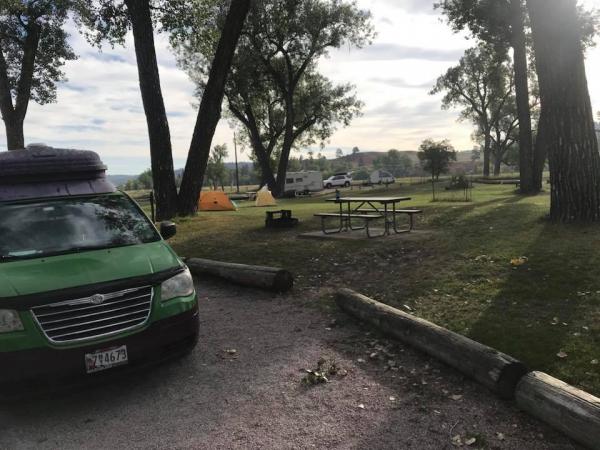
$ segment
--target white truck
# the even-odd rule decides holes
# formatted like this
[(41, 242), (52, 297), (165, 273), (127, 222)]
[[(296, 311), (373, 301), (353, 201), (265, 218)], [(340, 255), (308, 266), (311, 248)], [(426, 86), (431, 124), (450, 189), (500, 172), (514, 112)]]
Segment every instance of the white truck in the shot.
[(322, 173), (318, 171), (304, 171), (302, 172), (289, 172), (286, 174), (285, 191), (287, 193), (295, 192), (297, 194), (308, 194), (312, 192), (318, 192), (323, 190)]

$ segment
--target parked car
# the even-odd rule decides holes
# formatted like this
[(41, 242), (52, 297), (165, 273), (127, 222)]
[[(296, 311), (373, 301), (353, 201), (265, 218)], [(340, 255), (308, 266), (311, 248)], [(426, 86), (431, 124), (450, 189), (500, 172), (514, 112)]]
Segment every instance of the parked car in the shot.
[(187, 267), (164, 240), (176, 234), (175, 223), (163, 222), (159, 231), (134, 201), (107, 181), (104, 166), (96, 153), (85, 151), (55, 149), (48, 147), (33, 147), (25, 150), (0, 153), (0, 368), (0, 386), (16, 386), (67, 380), (80, 377), (92, 378), (107, 370), (112, 372), (185, 353), (195, 346), (198, 334), (198, 306), (192, 277)]
[(336, 174), (323, 181), (323, 186), (327, 189), (331, 189), (335, 187), (350, 187), (352, 180), (351, 176), (348, 174)]
[(369, 181), (373, 184), (392, 184), (396, 181), (394, 177), (391, 173), (384, 170), (375, 170), (370, 176)]

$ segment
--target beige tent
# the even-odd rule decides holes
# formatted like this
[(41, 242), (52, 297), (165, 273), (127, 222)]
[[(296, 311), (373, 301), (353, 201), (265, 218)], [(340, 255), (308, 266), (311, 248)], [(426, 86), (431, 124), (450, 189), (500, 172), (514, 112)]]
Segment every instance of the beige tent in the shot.
[(269, 191), (267, 185), (257, 192), (255, 206), (260, 207), (273, 206), (277, 204), (277, 203), (270, 191)]

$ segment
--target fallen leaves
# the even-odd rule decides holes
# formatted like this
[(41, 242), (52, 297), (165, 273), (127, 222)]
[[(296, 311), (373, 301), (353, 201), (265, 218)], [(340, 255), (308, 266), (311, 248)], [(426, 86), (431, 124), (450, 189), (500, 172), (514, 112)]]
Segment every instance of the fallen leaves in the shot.
[(306, 375), (302, 378), (301, 383), (306, 385), (311, 386), (327, 383), (329, 382), (329, 377), (337, 376), (344, 377), (349, 373), (340, 367), (335, 360), (329, 361), (323, 357), (318, 360), (316, 369), (305, 369)]
[(238, 354), (237, 350), (233, 348), (228, 348), (230, 349), (223, 349), (216, 355), (223, 359), (227, 360), (232, 361), (238, 358)]
[(511, 259), (510, 264), (514, 267), (518, 267), (523, 265), (527, 263), (528, 262), (528, 258), (524, 256), (522, 256), (520, 257)]
[(476, 443), (476, 438), (473, 437), (465, 440), (465, 444), (468, 446), (470, 446)]
[(326, 383), (329, 381), (323, 372), (306, 369), (307, 375), (303, 378), (301, 382), (306, 385), (314, 386), (315, 385)]
[(465, 445), (470, 446), (474, 445), (477, 441), (478, 440), (474, 437), (465, 437), (464, 441), (463, 439), (460, 435), (456, 435), (451, 438), (451, 444), (457, 447), (461, 447)]
[(455, 435), (455, 436), (451, 438), (451, 441), (452, 445), (459, 447), (463, 445), (463, 443), (462, 439), (460, 435)]

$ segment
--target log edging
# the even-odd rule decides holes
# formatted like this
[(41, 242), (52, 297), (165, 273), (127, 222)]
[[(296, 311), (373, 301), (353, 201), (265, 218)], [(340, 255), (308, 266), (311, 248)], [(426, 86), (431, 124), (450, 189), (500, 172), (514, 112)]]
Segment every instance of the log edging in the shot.
[(205, 274), (218, 277), (241, 285), (263, 289), (278, 292), (286, 292), (292, 289), (294, 281), (292, 273), (284, 269), (264, 266), (257, 266), (224, 262), (200, 258), (184, 258), (185, 262), (193, 275), (203, 275)]
[(555, 428), (586, 447), (596, 450), (600, 450), (600, 399), (541, 372), (529, 372), (524, 364), (510, 356), (432, 323), (377, 301), (348, 289), (341, 289), (336, 292), (335, 301), (340, 308), (351, 315), (378, 328), (381, 332), (396, 338), (438, 359), (477, 381), (504, 399), (515, 399), (518, 407), (531, 415)]

